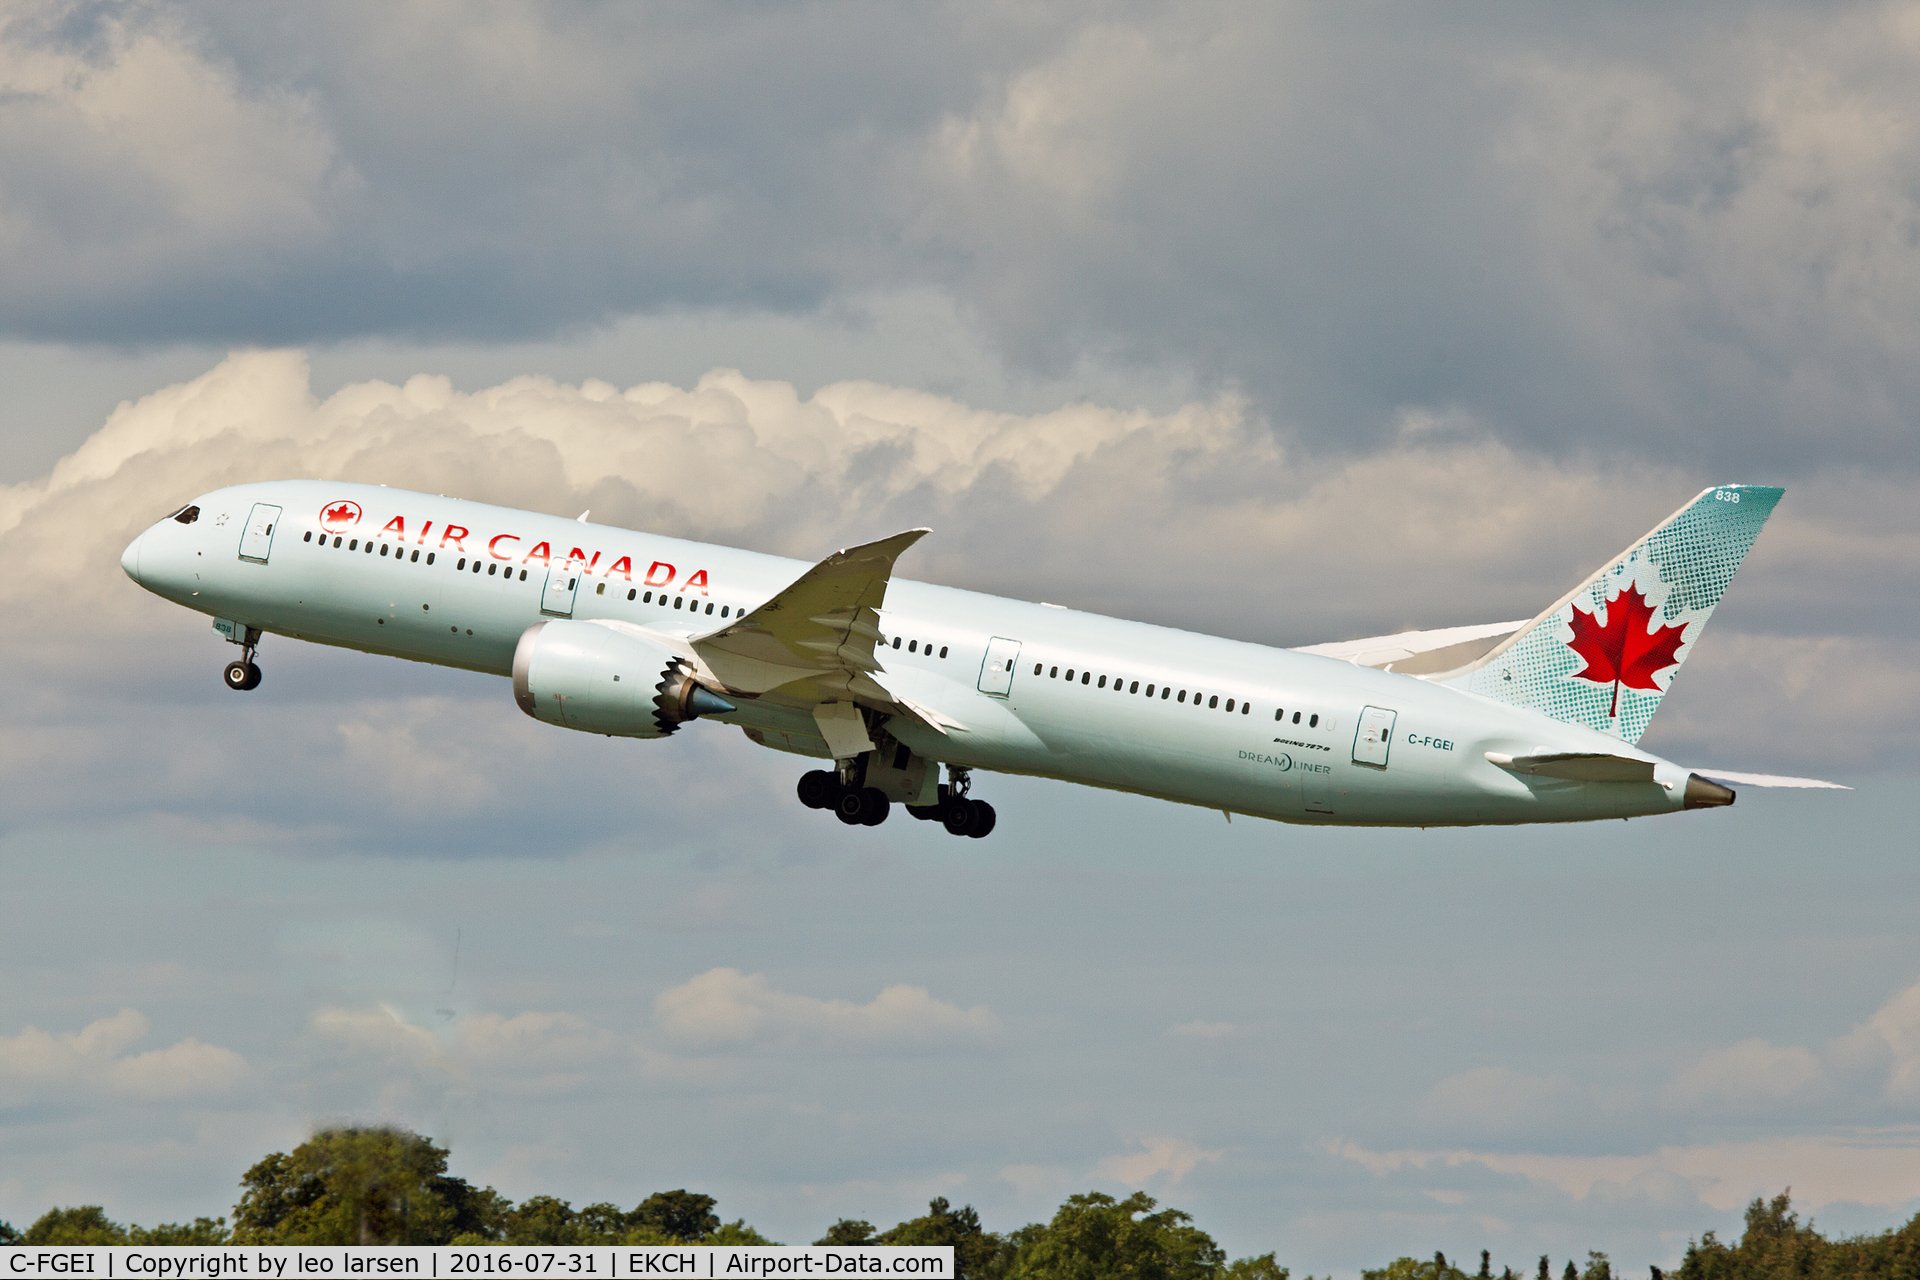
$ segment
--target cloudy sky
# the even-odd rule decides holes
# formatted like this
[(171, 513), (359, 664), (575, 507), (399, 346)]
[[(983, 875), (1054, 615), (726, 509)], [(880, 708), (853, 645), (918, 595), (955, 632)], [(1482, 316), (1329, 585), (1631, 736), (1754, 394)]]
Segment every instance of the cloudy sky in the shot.
[[(452, 1145), (455, 1171), (508, 1193), (626, 1202), (684, 1184), (789, 1242), (847, 1215), (890, 1224), (942, 1194), (1011, 1229), (1079, 1190), (1141, 1188), (1192, 1213), (1229, 1248), (1323, 1275), (1439, 1249), (1523, 1267), (1600, 1248), (1636, 1272), (1784, 1186), (1829, 1229), (1881, 1230), (1920, 1209), (1920, 882), (1913, 864), (1920, 675), (1920, 4), (1613, 6), (982, 5), (170, 4), (9, 0), (0, 9), (0, 615), (11, 680), (0, 713), (0, 1217), (22, 1226), (54, 1203), (98, 1203), (142, 1223), (226, 1211), (249, 1163), (328, 1119), (398, 1120)], [(1282, 645), (1526, 616), (1711, 482), (1778, 483), (1789, 491), (1645, 742), (1684, 764), (1838, 778), (1854, 792), (1746, 793), (1734, 810), (1559, 830), (1365, 833), (1297, 829), (1015, 779), (982, 779), (1000, 829), (963, 847), (920, 823), (850, 831), (791, 800), (798, 765), (716, 725), (652, 745), (581, 738), (528, 721), (499, 680), (269, 640), (259, 692), (225, 692), (217, 637), (122, 577), (118, 549), (152, 519), (217, 485), (300, 474), (390, 483), (812, 558), (862, 538), (931, 524), (905, 574)]]

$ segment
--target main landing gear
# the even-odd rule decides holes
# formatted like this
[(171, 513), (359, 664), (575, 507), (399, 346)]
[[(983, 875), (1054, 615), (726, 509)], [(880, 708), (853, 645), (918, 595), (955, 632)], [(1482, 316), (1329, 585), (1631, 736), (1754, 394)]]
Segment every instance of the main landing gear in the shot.
[(249, 691), (258, 687), (262, 679), (262, 673), (253, 660), (261, 634), (258, 629), (248, 627), (244, 633), (244, 638), (231, 641), (240, 645), (242, 649), (242, 656), (225, 667), (223, 673), (224, 682), (229, 689), (240, 691)]
[[(798, 798), (809, 809), (831, 809), (843, 824), (875, 826), (887, 820), (893, 804), (881, 789), (864, 785), (864, 761), (858, 761), (840, 773), (817, 769), (802, 775), (797, 787)], [(932, 805), (905, 805), (906, 812), (917, 820), (940, 822), (950, 834), (982, 839), (994, 829), (998, 817), (989, 803), (969, 797), (970, 781), (968, 770), (949, 768), (952, 784), (940, 784), (937, 789), (938, 800)]]

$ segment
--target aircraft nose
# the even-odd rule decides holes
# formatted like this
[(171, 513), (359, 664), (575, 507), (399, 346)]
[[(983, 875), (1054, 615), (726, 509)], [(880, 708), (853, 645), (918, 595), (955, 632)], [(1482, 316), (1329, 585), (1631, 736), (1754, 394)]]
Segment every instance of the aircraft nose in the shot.
[(129, 543), (123, 552), (120, 561), (122, 567), (129, 577), (137, 583), (141, 583), (140, 569), (139, 564), (141, 543), (145, 535), (143, 534)]

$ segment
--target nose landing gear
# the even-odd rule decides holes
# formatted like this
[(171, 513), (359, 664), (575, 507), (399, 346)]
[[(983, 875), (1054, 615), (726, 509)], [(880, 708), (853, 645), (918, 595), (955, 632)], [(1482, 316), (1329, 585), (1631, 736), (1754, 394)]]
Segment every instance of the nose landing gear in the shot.
[(224, 682), (229, 689), (240, 691), (249, 691), (258, 687), (262, 679), (262, 673), (253, 660), (261, 634), (258, 628), (247, 627), (243, 629), (235, 627), (239, 634), (229, 641), (241, 646), (242, 652), (240, 659), (227, 664), (223, 672)]

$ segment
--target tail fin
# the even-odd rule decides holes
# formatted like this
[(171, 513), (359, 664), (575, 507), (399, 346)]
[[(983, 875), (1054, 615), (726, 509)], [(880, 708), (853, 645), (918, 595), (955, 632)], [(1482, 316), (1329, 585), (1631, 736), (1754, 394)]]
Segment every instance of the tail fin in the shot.
[(1638, 740), (1783, 491), (1773, 487), (1727, 485), (1705, 491), (1472, 666), (1435, 680), (1508, 704), (1527, 707), (1563, 721), (1584, 725), (1632, 743)]

